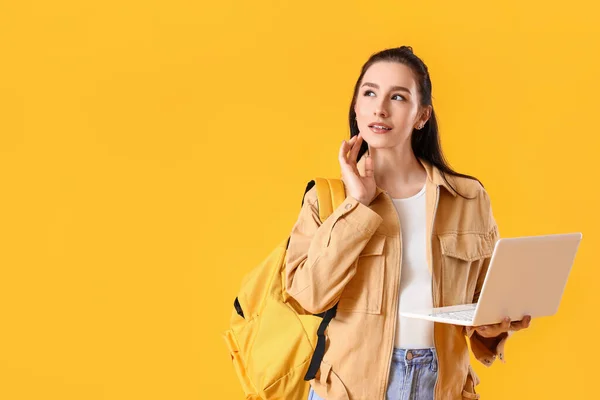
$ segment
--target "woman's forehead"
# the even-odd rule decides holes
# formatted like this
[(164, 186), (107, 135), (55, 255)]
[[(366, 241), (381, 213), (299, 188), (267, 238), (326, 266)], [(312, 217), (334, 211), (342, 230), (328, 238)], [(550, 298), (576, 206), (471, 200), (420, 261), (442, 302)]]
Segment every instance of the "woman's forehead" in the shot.
[(376, 62), (368, 68), (363, 77), (361, 85), (366, 82), (373, 83), (385, 90), (386, 89), (393, 86), (404, 86), (412, 90), (416, 85), (415, 79), (411, 69), (404, 64), (396, 62)]

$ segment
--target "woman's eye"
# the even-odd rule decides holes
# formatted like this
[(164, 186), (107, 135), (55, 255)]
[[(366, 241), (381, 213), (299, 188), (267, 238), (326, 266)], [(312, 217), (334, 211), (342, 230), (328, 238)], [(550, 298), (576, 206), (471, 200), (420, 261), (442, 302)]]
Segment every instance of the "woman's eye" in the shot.
[[(365, 96), (373, 97), (370, 95), (375, 95), (375, 93), (374, 92), (370, 90), (366, 90), (364, 93), (364, 97)], [(397, 98), (401, 100), (405, 100), (406, 99), (402, 96), (398, 94), (397, 94), (393, 96), (392, 95), (392, 99), (396, 99)]]

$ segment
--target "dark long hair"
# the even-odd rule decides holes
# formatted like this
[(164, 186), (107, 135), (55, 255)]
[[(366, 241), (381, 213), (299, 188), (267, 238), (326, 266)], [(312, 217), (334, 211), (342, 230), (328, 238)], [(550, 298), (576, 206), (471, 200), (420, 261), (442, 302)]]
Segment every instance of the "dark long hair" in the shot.
[[(446, 174), (477, 180), (483, 186), (477, 178), (454, 171), (444, 157), (440, 144), (436, 117), (432, 103), (432, 85), (427, 67), (421, 59), (414, 54), (411, 46), (403, 46), (395, 48), (386, 49), (372, 55), (363, 66), (355, 86), (349, 112), (350, 138), (357, 135), (359, 131), (354, 108), (360, 83), (365, 73), (372, 64), (382, 61), (402, 63), (410, 68), (415, 76), (420, 97), (421, 106), (432, 106), (432, 113), (422, 129), (418, 131), (414, 130), (411, 136), (411, 147), (416, 157), (427, 161), (439, 169), (444, 179), (461, 197), (465, 197), (457, 191), (447, 179)], [(364, 140), (358, 154), (358, 160), (368, 149), (368, 145)]]

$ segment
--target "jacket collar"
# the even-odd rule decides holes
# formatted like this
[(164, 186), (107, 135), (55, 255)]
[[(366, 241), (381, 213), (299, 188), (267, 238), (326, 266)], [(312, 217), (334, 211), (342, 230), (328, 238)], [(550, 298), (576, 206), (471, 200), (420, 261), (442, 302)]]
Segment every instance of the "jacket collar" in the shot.
[[(417, 158), (421, 163), (426, 171), (428, 179), (428, 181), (432, 183), (437, 186), (442, 186), (456, 198), (457, 193), (446, 181), (443, 176), (441, 171), (434, 165), (427, 161), (421, 158)], [(366, 159), (367, 152), (365, 152), (357, 162), (357, 168), (362, 176), (364, 174), (364, 166)], [(377, 185), (376, 192), (376, 197), (381, 193), (386, 191), (381, 188)]]

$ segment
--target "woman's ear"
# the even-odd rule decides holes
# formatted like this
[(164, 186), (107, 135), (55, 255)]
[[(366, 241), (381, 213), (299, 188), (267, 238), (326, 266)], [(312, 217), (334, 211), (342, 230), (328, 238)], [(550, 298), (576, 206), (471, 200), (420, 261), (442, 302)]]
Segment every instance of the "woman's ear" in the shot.
[(420, 119), (422, 125), (424, 125), (429, 119), (431, 115), (432, 110), (432, 106), (430, 104), (423, 109)]

